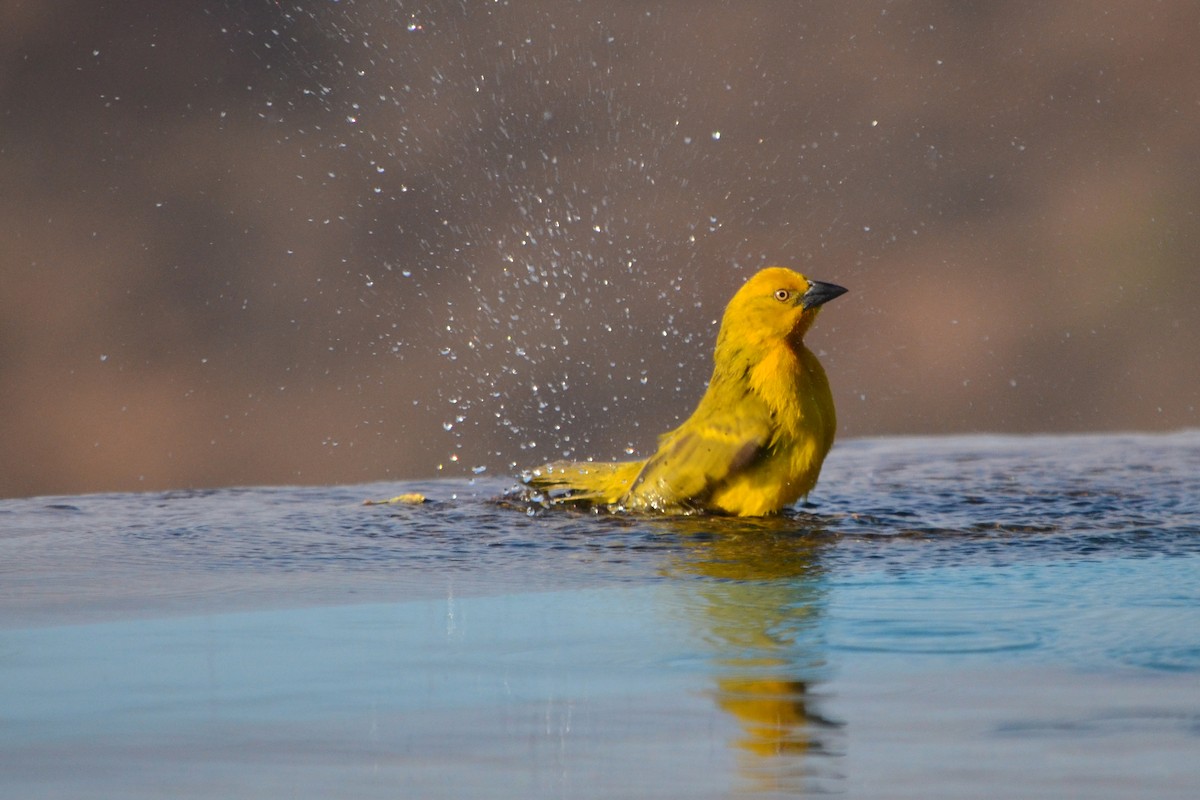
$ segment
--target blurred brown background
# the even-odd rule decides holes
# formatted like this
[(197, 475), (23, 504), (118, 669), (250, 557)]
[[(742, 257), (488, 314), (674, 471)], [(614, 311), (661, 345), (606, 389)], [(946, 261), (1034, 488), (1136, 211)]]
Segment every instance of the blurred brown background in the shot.
[(249, 484), (349, 482), (508, 471), (568, 452), (607, 458), (645, 450), (700, 397), (724, 301), (760, 265), (782, 263), (852, 290), (827, 308), (810, 339), (834, 382), (843, 435), (1162, 430), (1200, 425), (1200, 280), (1200, 6), (1191, 0), (1146, 3), (542, 2), (31, 2), (0, 0), (0, 442), (0, 496)]

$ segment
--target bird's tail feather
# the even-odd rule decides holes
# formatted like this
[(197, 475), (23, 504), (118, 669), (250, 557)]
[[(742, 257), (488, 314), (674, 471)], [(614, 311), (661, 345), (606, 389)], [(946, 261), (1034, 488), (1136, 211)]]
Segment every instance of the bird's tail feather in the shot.
[(551, 504), (611, 505), (619, 502), (645, 464), (641, 461), (621, 462), (581, 462), (557, 461), (529, 472), (522, 477), (526, 485), (545, 494)]

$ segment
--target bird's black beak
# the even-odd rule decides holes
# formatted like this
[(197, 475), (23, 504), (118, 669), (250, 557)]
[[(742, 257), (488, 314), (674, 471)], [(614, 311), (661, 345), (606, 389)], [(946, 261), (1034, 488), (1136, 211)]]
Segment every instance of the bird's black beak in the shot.
[(846, 288), (830, 283), (818, 281), (810, 281), (808, 290), (799, 298), (803, 309), (808, 309), (817, 307), (847, 292)]

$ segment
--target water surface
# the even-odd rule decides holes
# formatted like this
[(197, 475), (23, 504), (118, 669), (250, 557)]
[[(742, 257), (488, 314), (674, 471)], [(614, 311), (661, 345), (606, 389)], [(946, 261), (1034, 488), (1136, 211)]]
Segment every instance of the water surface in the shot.
[[(641, 518), (569, 513), (526, 514), (491, 502), (509, 484), (491, 481), (57, 497), (0, 501), (0, 795), (16, 797), (763, 798), (839, 793), (854, 797), (1195, 797), (1200, 783), (1200, 451), (1200, 432), (1171, 435), (857, 440), (837, 444), (811, 505), (775, 519)], [(422, 506), (363, 507), (362, 499), (420, 490), (432, 500)]]

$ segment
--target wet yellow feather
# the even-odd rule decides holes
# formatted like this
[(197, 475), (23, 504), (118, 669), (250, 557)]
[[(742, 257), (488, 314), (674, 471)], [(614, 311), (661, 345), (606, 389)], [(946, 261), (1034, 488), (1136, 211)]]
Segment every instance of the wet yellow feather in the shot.
[(806, 496), (814, 486), (836, 432), (836, 413), (826, 374), (817, 358), (802, 342), (824, 303), (845, 292), (841, 287), (809, 279), (787, 268), (769, 267), (750, 278), (733, 297), (725, 310), (714, 354), (714, 370), (705, 393), (691, 417), (679, 427), (661, 436), (656, 454), (642, 462), (556, 462), (527, 473), (524, 480), (547, 504), (592, 505), (632, 511), (673, 513), (708, 512), (750, 516), (772, 514)]

